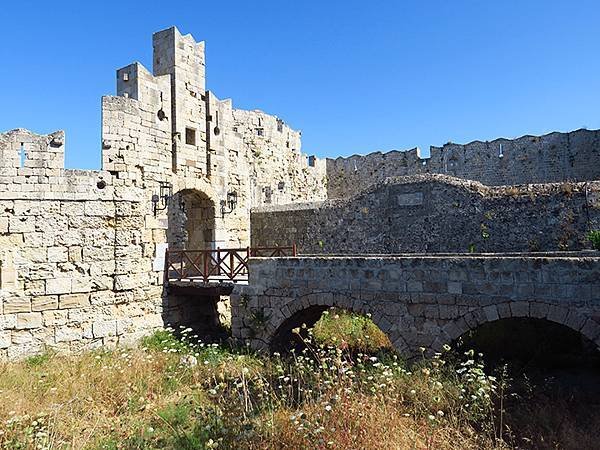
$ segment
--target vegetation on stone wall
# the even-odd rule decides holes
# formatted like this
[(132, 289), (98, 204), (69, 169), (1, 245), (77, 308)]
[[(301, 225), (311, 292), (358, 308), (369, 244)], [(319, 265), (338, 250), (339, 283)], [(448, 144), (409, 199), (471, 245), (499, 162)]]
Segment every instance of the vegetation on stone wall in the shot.
[(344, 349), (374, 353), (383, 349), (392, 350), (392, 345), (388, 338), (373, 322), (369, 317), (347, 312), (346, 310), (334, 308), (324, 312), (321, 318), (315, 325), (313, 329), (313, 334), (316, 342), (320, 344), (331, 345)]
[(593, 230), (595, 231), (590, 231), (588, 234), (588, 238), (591, 243), (593, 248), (597, 250), (600, 250), (600, 230)]

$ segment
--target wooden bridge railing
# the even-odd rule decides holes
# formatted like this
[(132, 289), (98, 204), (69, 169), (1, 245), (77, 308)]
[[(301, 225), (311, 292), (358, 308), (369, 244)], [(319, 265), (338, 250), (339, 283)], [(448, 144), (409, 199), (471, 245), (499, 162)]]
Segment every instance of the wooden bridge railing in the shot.
[(208, 283), (210, 281), (243, 281), (248, 279), (248, 261), (250, 257), (264, 257), (297, 256), (296, 244), (288, 247), (265, 247), (228, 249), (202, 250), (166, 250), (165, 261), (165, 283), (176, 281), (184, 281)]

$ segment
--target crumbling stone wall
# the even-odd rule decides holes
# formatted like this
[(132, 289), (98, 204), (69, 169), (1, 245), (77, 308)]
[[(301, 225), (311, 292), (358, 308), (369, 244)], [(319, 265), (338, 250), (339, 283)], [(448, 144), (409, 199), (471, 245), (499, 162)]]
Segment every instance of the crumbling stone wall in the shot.
[(364, 156), (356, 155), (345, 158), (327, 159), (328, 198), (346, 198), (359, 192), (378, 182), (382, 182), (388, 177), (403, 176), (430, 173), (442, 174), (480, 182), (486, 185), (504, 185), (599, 180), (600, 176), (600, 131), (582, 129), (566, 133), (555, 132), (541, 136), (525, 136), (512, 140), (503, 138), (485, 142), (475, 141), (464, 145), (448, 143), (441, 147), (430, 147), (430, 158), (423, 158), (418, 148), (408, 151), (375, 152)]
[(280, 242), (296, 242), (300, 254), (390, 254), (406, 252), (494, 252), (580, 250), (591, 246), (585, 237), (589, 229), (600, 229), (600, 182), (488, 187), (481, 184), (440, 175), (431, 175), (391, 178), (347, 200), (337, 199), (314, 203), (257, 208), (252, 212), (252, 246), (270, 246)]

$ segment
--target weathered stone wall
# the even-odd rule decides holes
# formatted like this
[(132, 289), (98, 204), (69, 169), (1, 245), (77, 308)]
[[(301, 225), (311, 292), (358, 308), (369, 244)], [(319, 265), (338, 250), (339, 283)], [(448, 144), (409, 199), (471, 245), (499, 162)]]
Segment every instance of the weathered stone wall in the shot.
[(449, 143), (441, 147), (430, 147), (430, 158), (422, 158), (418, 149), (407, 151), (376, 152), (364, 156), (356, 155), (345, 158), (327, 159), (328, 198), (345, 198), (350, 195), (354, 195), (378, 182), (382, 182), (388, 177), (404, 176), (426, 173), (444, 174), (470, 180), (478, 181), (486, 185), (506, 185), (576, 181), (600, 180), (600, 130), (590, 131), (583, 129), (567, 133), (554, 132), (543, 136), (524, 136), (513, 140), (501, 138), (491, 141), (475, 141), (464, 145)]
[(370, 253), (389, 254), (405, 252), (497, 252), (575, 250), (590, 248), (586, 238), (587, 230), (600, 228), (600, 182), (488, 187), (481, 184), (440, 175), (422, 175), (412, 177), (396, 178), (375, 186), (350, 199), (255, 209), (252, 214), (252, 246), (271, 246), (281, 242), (296, 242), (300, 254), (361, 254)]
[(232, 331), (235, 338), (257, 349), (273, 348), (290, 337), (292, 329), (315, 321), (325, 309), (333, 306), (364, 314), (371, 314), (371, 318), (389, 338), (398, 351), (409, 358), (420, 355), (420, 346), (434, 352), (482, 324), (505, 318), (527, 317), (547, 320), (570, 327), (600, 347), (600, 257), (596, 251), (587, 254), (507, 255), (485, 255), (353, 257), (256, 258), (251, 260), (249, 285), (241, 288), (232, 295)]
[[(0, 295), (2, 302), (0, 321), (0, 357), (14, 358), (42, 350), (46, 345), (58, 350), (73, 351), (132, 339), (162, 323), (160, 304), (162, 288), (150, 276), (151, 259), (144, 255), (143, 219), (139, 188), (118, 185), (109, 172), (65, 170), (62, 166), (64, 151), (64, 135), (58, 132), (48, 136), (33, 135), (23, 129), (0, 135), (1, 164), (3, 176), (0, 180)], [(17, 156), (23, 144), (27, 153), (23, 166)]]
[[(281, 120), (258, 111), (233, 110), (230, 101), (220, 101), (204, 88), (204, 43), (196, 43), (190, 35), (183, 36), (173, 28), (154, 34), (154, 74), (136, 62), (117, 71), (117, 95), (102, 98), (102, 171), (64, 170), (64, 132), (41, 136), (19, 128), (0, 136), (0, 358), (17, 358), (50, 347), (60, 351), (71, 351), (133, 340), (153, 329), (173, 321), (189, 323), (197, 309), (181, 298), (169, 298), (163, 290), (164, 254), (168, 246), (179, 248), (246, 247), (249, 243), (250, 209), (253, 205), (324, 199), (325, 162), (319, 161), (311, 166), (300, 152), (300, 134), (286, 126)], [(173, 196), (166, 203), (159, 197), (155, 213), (153, 197), (172, 191)], [(228, 200), (237, 193), (237, 205), (231, 210)], [(267, 185), (273, 193), (266, 195)]]
[[(281, 119), (261, 112), (234, 109), (231, 100), (220, 100), (204, 87), (204, 43), (196, 43), (190, 35), (182, 36), (175, 27), (154, 34), (154, 76), (138, 62), (117, 70), (117, 97), (103, 97), (104, 167), (126, 179), (143, 179), (149, 201), (161, 182), (171, 182), (176, 192), (195, 190), (208, 197), (214, 206), (213, 247), (246, 247), (250, 241), (249, 216), (251, 206), (326, 199), (325, 161), (312, 158), (310, 165), (307, 156), (301, 153), (300, 133), (287, 126)], [(172, 221), (186, 218), (185, 214), (174, 213), (162, 223), (181, 230), (186, 226)], [(237, 206), (232, 212), (226, 203), (223, 215), (221, 205), (233, 191), (237, 194)], [(177, 208), (181, 202), (174, 202), (173, 208)], [(183, 243), (170, 242), (179, 246)]]

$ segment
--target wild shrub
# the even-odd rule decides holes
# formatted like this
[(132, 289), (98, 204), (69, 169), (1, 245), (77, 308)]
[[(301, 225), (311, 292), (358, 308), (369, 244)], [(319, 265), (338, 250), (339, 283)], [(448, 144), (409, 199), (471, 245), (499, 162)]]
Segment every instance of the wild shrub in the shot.
[(587, 236), (589, 241), (591, 242), (592, 246), (595, 250), (600, 250), (600, 230), (593, 230), (595, 231), (590, 231)]
[(388, 338), (371, 319), (370, 317), (334, 308), (324, 312), (322, 316), (313, 328), (313, 335), (317, 343), (329, 345), (339, 346), (365, 352), (376, 352), (382, 349), (391, 349), (392, 346)]

